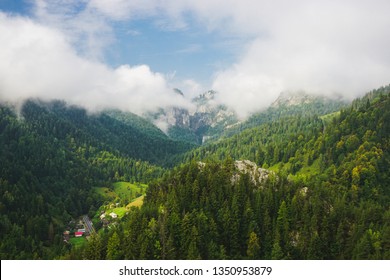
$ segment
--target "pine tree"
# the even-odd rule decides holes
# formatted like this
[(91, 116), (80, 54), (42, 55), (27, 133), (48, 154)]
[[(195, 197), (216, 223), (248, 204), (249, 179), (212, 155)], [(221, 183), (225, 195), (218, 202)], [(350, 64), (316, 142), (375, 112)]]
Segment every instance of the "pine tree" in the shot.
[(259, 255), (260, 249), (259, 239), (258, 238), (256, 233), (252, 231), (249, 235), (249, 237), (247, 247), (247, 255), (249, 259), (257, 259)]
[(121, 244), (119, 236), (115, 230), (114, 232), (110, 238), (108, 240), (107, 249), (107, 253), (106, 257), (107, 259), (116, 260), (120, 259), (122, 255), (121, 252), (122, 250), (120, 244)]
[(290, 234), (289, 227), (289, 216), (287, 206), (285, 201), (283, 200), (279, 208), (278, 213), (276, 227), (277, 232), (278, 232), (280, 237), (279, 244), (284, 252), (287, 253), (289, 249), (290, 245), (290, 241), (289, 234)]
[(194, 225), (191, 230), (191, 234), (189, 237), (189, 244), (188, 248), (187, 259), (192, 260), (201, 259), (200, 253), (198, 247), (199, 241), (199, 237), (197, 228)]
[(97, 234), (92, 234), (89, 239), (89, 241), (86, 249), (84, 254), (84, 258), (90, 260), (98, 260), (103, 259), (104, 254), (103, 250), (103, 246), (101, 237)]

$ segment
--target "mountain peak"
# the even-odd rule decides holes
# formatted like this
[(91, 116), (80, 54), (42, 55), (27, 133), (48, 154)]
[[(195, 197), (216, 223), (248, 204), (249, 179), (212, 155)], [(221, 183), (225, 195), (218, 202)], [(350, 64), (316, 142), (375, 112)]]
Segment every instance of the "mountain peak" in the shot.
[(313, 102), (318, 99), (324, 99), (324, 97), (312, 95), (302, 91), (297, 91), (299, 92), (282, 92), (279, 96), (271, 105), (271, 107), (292, 106), (294, 106), (304, 104), (308, 104)]
[(206, 102), (212, 100), (214, 100), (216, 93), (217, 92), (213, 90), (209, 90), (205, 92), (194, 98), (193, 101), (198, 102), (202, 102), (200, 101)]

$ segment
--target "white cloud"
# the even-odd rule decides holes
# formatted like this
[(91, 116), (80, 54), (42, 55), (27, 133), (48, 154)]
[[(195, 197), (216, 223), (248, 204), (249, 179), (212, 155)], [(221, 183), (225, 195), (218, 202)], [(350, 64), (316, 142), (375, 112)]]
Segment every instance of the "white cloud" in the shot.
[(189, 98), (190, 99), (192, 99), (198, 96), (199, 96), (199, 94), (204, 92), (208, 89), (205, 88), (200, 84), (196, 81), (191, 79), (187, 79), (180, 82), (179, 83), (178, 87), (181, 89), (185, 96)]
[[(0, 67), (4, 73), (1, 87), (18, 89), (19, 96), (47, 92), (56, 92), (57, 97), (73, 92), (70, 99), (88, 104), (96, 104), (100, 100), (122, 108), (126, 102), (114, 102), (125, 97), (138, 107), (153, 107), (162, 98), (162, 105), (171, 102), (172, 96), (167, 91), (169, 79), (152, 71), (145, 66), (111, 68), (95, 61), (104, 57), (107, 46), (116, 42), (113, 33), (113, 22), (146, 19), (163, 28), (182, 29), (195, 22), (223, 38), (242, 38), (244, 48), (234, 48), (236, 59), (235, 63), (221, 68), (215, 73), (212, 87), (220, 93), (220, 100), (233, 107), (243, 116), (267, 106), (284, 90), (303, 90), (324, 94), (340, 94), (348, 98), (356, 97), (371, 89), (390, 83), (390, 39), (388, 32), (390, 25), (390, 2), (386, 0), (338, 1), (321, 0), (317, 1), (305, 0), (291, 1), (237, 0), (144, 0), (126, 1), (84, 0), (80, 2), (75, 0), (57, 0), (53, 1), (37, 0), (35, 16), (41, 26), (31, 21), (11, 19), (3, 15), (1, 21), (15, 20), (8, 31), (2, 26), (0, 55), (6, 56)], [(178, 87), (191, 93), (204, 87), (191, 80), (179, 82)], [(195, 42), (189, 51), (195, 51), (203, 42)], [(25, 32), (27, 28), (36, 28), (34, 36)], [(37, 70), (33, 73), (26, 73), (26, 67)], [(14, 45), (23, 42), (17, 51)], [(162, 92), (156, 100), (155, 91)], [(91, 101), (85, 96), (93, 96), (95, 100)], [(6, 54), (10, 52), (13, 57), (12, 61)], [(46, 76), (50, 77), (50, 81), (40, 78)], [(19, 23), (19, 30), (15, 30)], [(3, 38), (8, 33), (9, 37)]]
[(237, 62), (216, 72), (213, 87), (220, 92), (220, 99), (233, 107), (243, 115), (268, 106), (282, 91), (301, 90), (324, 94), (340, 94), (349, 99), (360, 95), (369, 90), (390, 83), (390, 38), (388, 34), (390, 23), (388, 12), (390, 8), (390, 2), (386, 0), (338, 1), (321, 0), (317, 1), (306, 0), (292, 1), (278, 0), (274, 1), (258, 0), (200, 0), (196, 1), (188, 0), (177, 1), (171, 0), (151, 0), (140, 6), (138, 1), (113, 1), (93, 0), (94, 6), (114, 17), (132, 17), (136, 14), (141, 17), (162, 18), (166, 21), (177, 22), (176, 26), (186, 26), (186, 15), (220, 36), (238, 35), (249, 43), (237, 55)]
[(36, 0), (33, 11), (34, 19), (40, 24), (54, 28), (60, 31), (72, 45), (79, 54), (90, 59), (103, 61), (106, 49), (115, 42), (112, 28), (110, 24), (110, 19), (97, 10), (89, 7), (89, 0)]
[(245, 69), (240, 64), (230, 69), (218, 73), (212, 87), (220, 93), (216, 96), (218, 102), (223, 103), (235, 110), (239, 117), (244, 118), (248, 117), (249, 114), (265, 108), (274, 101), (279, 93), (284, 89), (282, 81), (276, 77), (270, 77), (265, 75), (260, 71)]
[[(258, 32), (256, 37), (241, 54), (236, 64), (231, 66), (216, 73), (213, 87), (224, 95), (220, 98), (233, 107), (242, 115), (268, 106), (278, 95), (281, 91), (302, 90), (314, 93), (332, 95), (337, 94), (349, 99), (361, 95), (369, 90), (390, 83), (390, 56), (388, 51), (390, 47), (390, 37), (386, 35), (390, 26), (390, 19), (386, 13), (390, 8), (390, 3), (383, 1), (319, 1), (313, 2), (299, 1), (296, 7), (284, 10), (282, 5), (273, 4), (270, 8), (262, 2), (258, 0), (258, 7), (252, 9), (259, 10), (259, 19), (251, 18), (252, 24), (244, 22), (238, 11), (234, 16), (237, 28), (245, 32), (245, 26), (254, 34)], [(260, 26), (257, 32), (255, 29), (256, 24)], [(264, 14), (269, 21), (264, 21)], [(248, 10), (248, 16), (252, 15)]]
[(86, 59), (78, 55), (60, 31), (40, 25), (29, 19), (18, 17), (13, 17), (0, 13), (0, 40), (2, 44), (0, 51), (0, 101), (20, 102), (29, 97), (34, 97), (46, 100), (55, 99), (62, 99), (74, 104), (82, 105), (91, 110), (98, 110), (106, 108), (118, 108), (140, 114), (148, 110), (152, 110), (161, 107), (175, 105), (186, 106), (186, 101), (178, 96), (169, 88), (163, 74), (154, 73), (145, 65), (133, 66), (123, 65), (115, 69), (109, 67), (102, 63)]

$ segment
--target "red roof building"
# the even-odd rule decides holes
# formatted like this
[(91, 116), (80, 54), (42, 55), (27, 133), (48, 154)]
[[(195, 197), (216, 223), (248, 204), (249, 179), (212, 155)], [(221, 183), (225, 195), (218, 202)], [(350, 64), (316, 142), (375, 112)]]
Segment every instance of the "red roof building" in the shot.
[(84, 233), (85, 232), (75, 232), (75, 237), (82, 237)]

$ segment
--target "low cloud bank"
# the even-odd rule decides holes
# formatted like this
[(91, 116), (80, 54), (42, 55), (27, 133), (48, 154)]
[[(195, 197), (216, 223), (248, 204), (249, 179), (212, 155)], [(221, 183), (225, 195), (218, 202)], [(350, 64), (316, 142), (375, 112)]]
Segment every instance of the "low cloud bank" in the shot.
[(38, 98), (44, 100), (60, 99), (72, 104), (83, 106), (91, 111), (95, 111), (110, 108), (115, 108), (140, 114), (160, 107), (171, 106), (171, 105), (188, 107), (188, 102), (173, 92), (163, 74), (154, 72), (146, 65), (131, 66), (123, 65), (116, 68), (112, 68), (102, 63), (79, 56), (63, 34), (57, 30), (44, 26), (26, 18), (10, 16), (0, 12), (0, 40), (2, 44), (0, 51), (0, 100), (13, 103), (19, 103), (28, 98)]
[[(388, 33), (390, 25), (390, 2), (386, 0), (356, 1), (318, 1), (300, 0), (296, 1), (234, 0), (163, 1), (87, 0), (80, 2), (75, 0), (57, 1), (35, 0), (35, 13), (29, 18), (8, 15), (0, 12), (0, 100), (16, 102), (32, 96), (47, 99), (63, 99), (71, 103), (84, 106), (91, 110), (99, 110), (105, 108), (118, 108), (140, 114), (160, 107), (177, 106), (189, 107), (189, 101), (172, 91), (174, 87), (182, 88), (188, 99), (200, 93), (195, 92), (210, 88), (219, 92), (218, 100), (234, 109), (243, 118), (256, 111), (266, 108), (283, 91), (299, 91), (330, 96), (340, 96), (351, 99), (390, 82), (390, 37)], [(154, 22), (157, 29), (185, 30), (189, 24), (198, 24), (206, 32), (211, 32), (222, 39), (230, 36), (242, 39), (241, 48), (235, 47), (235, 63), (216, 70), (210, 85), (200, 85), (195, 77), (172, 85), (168, 74), (154, 72), (146, 65), (110, 67), (103, 61), (105, 50), (117, 41), (113, 31), (115, 24), (133, 22), (146, 19)]]

